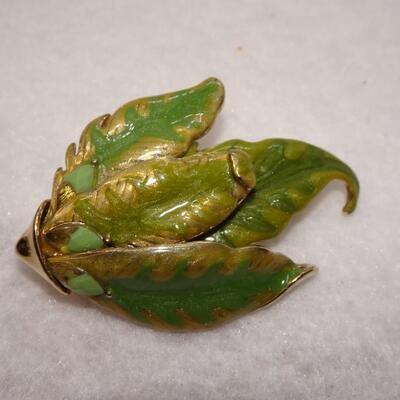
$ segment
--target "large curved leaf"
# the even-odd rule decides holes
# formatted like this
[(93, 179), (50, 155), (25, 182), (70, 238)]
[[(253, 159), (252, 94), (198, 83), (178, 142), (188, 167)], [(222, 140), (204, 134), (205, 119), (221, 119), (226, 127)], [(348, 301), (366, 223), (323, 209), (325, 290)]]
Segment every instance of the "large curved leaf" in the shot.
[(72, 221), (79, 221), (96, 230), (105, 239), (116, 245), (147, 245), (151, 243), (168, 243), (192, 239), (224, 221), (255, 185), (255, 177), (252, 164), (246, 153), (239, 151), (201, 153), (182, 158), (157, 158), (136, 164), (105, 182), (93, 192), (80, 194), (46, 221), (45, 232), (52, 230), (56, 225)]
[(309, 266), (297, 265), (286, 257), (257, 246), (233, 249), (221, 244), (205, 242), (193, 242), (183, 244), (167, 245), (134, 249), (104, 249), (85, 253), (49, 258), (48, 263), (54, 274), (63, 284), (80, 294), (99, 295), (95, 300), (113, 309), (120, 308), (137, 320), (147, 324), (176, 329), (202, 328), (212, 326), (270, 303), (294, 283), (313, 269)]
[(253, 162), (255, 168), (257, 181), (256, 187), (231, 218), (224, 223), (212, 236), (214, 240), (238, 247), (262, 240), (271, 238), (279, 234), (288, 223), (293, 214), (301, 210), (332, 180), (339, 179), (346, 183), (348, 191), (348, 199), (343, 210), (349, 213), (353, 211), (356, 206), (359, 189), (358, 181), (353, 171), (343, 162), (329, 153), (319, 148), (300, 141), (284, 139), (269, 139), (255, 143), (251, 143), (239, 140), (232, 140), (221, 144), (207, 151), (217, 151), (240, 150), (247, 152)]

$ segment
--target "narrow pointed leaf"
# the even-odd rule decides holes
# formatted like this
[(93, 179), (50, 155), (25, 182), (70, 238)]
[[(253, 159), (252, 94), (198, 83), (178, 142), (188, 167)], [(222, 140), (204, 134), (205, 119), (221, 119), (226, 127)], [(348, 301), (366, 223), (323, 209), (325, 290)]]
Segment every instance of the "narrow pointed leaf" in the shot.
[[(114, 308), (118, 306), (137, 320), (147, 324), (177, 329), (199, 328), (212, 326), (263, 306), (271, 302), (298, 280), (313, 269), (309, 266), (303, 266), (293, 263), (289, 258), (257, 246), (234, 249), (218, 243), (202, 242), (192, 242), (183, 244), (158, 246), (134, 249), (105, 249), (79, 254), (50, 258), (48, 262), (58, 279), (69, 287), (77, 286), (81, 292), (91, 292), (97, 281), (109, 298), (95, 298), (100, 302)], [(82, 279), (76, 278), (84, 274)]]
[(252, 164), (246, 153), (239, 151), (224, 152), (201, 153), (183, 158), (157, 158), (139, 163), (102, 184), (98, 189), (92, 192), (78, 195), (75, 199), (57, 211), (53, 217), (46, 221), (45, 232), (51, 230), (54, 226), (70, 221), (79, 221), (96, 230), (102, 237), (116, 245), (124, 245), (128, 244), (143, 245), (151, 243), (168, 243), (192, 239), (224, 221), (235, 209), (255, 185), (255, 177)]
[(237, 247), (243, 246), (258, 241), (271, 238), (279, 234), (286, 226), (293, 214), (303, 209), (330, 181), (337, 179), (345, 181), (348, 192), (348, 199), (343, 210), (348, 213), (352, 212), (356, 206), (359, 190), (358, 180), (353, 171), (343, 162), (329, 153), (317, 147), (299, 141), (283, 139), (269, 139), (255, 143), (251, 143), (239, 140), (234, 140), (223, 143), (208, 151), (218, 151), (239, 150), (244, 151), (251, 157), (256, 173), (257, 183), (255, 188), (238, 209), (212, 236), (214, 240)]

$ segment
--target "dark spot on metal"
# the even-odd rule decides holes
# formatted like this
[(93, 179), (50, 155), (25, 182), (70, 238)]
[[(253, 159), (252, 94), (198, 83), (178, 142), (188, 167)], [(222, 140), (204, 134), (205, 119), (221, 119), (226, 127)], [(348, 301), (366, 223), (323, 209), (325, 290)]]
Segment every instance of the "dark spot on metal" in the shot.
[(103, 240), (106, 246), (109, 247), (113, 247), (113, 243), (111, 239), (109, 237), (105, 237)]
[(30, 255), (30, 249), (28, 239), (27, 237), (22, 237), (18, 242), (16, 246), (17, 252), (21, 255), (25, 257), (29, 257)]

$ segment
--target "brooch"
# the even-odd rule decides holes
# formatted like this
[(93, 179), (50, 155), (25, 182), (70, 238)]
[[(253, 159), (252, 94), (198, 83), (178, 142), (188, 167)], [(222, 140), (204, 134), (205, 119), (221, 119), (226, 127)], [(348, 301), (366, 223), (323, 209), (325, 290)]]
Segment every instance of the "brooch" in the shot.
[(93, 120), (84, 129), (77, 147), (74, 143), (66, 148), (65, 169), (59, 168), (55, 174), (51, 197), (39, 206), (31, 226), (16, 244), (16, 251), (22, 259), (60, 292), (67, 295), (72, 292), (89, 298), (102, 306), (147, 325), (174, 330), (187, 330), (211, 327), (269, 304), (314, 270), (311, 265), (299, 265), (284, 255), (272, 252), (253, 243), (274, 237), (284, 229), (293, 214), (303, 209), (331, 180), (338, 179), (345, 182), (349, 196), (343, 210), (350, 214), (355, 208), (360, 187), (355, 174), (345, 163), (326, 151), (301, 141), (285, 139), (267, 139), (254, 143), (241, 140), (231, 140), (210, 148), (199, 150), (197, 142), (211, 127), (223, 103), (224, 87), (218, 79), (210, 78), (194, 87), (167, 94), (139, 99), (125, 104), (112, 115), (107, 114)]

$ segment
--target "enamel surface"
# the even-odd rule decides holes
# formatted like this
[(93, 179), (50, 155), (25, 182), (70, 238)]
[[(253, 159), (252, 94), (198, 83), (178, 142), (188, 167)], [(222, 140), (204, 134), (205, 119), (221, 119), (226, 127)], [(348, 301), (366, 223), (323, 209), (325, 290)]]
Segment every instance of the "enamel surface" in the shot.
[[(312, 268), (296, 265), (287, 257), (256, 246), (233, 249), (221, 244), (204, 242), (190, 243), (133, 249), (106, 249), (74, 255), (50, 258), (49, 263), (56, 272), (61, 282), (68, 282), (68, 286), (71, 290), (91, 290), (92, 280), (101, 284), (108, 298), (140, 322), (152, 325), (160, 325), (174, 329), (189, 329), (195, 325), (209, 327), (235, 317), (246, 311), (250, 311), (267, 304), (281, 294), (297, 280), (312, 270)], [(81, 278), (86, 284), (87, 276), (93, 277), (86, 286), (80, 283)], [(79, 285), (74, 288), (70, 284), (78, 280)]]
[(83, 222), (94, 229), (114, 244), (121, 245), (131, 244), (142, 245), (149, 243), (164, 243), (188, 240), (206, 232), (226, 219), (246, 196), (255, 184), (255, 176), (252, 164), (245, 152), (229, 152), (202, 153), (182, 158), (157, 158), (139, 163), (118, 174), (91, 193), (78, 195), (74, 200), (58, 210), (53, 217), (48, 221), (48, 225), (54, 225), (72, 220)]
[[(308, 265), (298, 265), (283, 255), (249, 244), (276, 236), (285, 228), (293, 214), (300, 211), (332, 180), (341, 179), (348, 187), (348, 200), (343, 211), (352, 212), (356, 206), (359, 188), (355, 174), (346, 164), (329, 153), (312, 145), (290, 139), (269, 139), (256, 143), (232, 140), (207, 150), (199, 150), (197, 140), (209, 130), (223, 102), (224, 90), (222, 83), (213, 77), (196, 86), (176, 92), (139, 99), (125, 104), (112, 115), (106, 114), (91, 121), (84, 129), (78, 145), (72, 144), (66, 149), (65, 168), (55, 172), (51, 201), (47, 202), (34, 234), (44, 274), (63, 289), (88, 297), (104, 307), (149, 326), (178, 330), (200, 329), (214, 326), (270, 303), (314, 269)], [(20, 252), (26, 241), (21, 241)]]
[(343, 162), (329, 153), (319, 148), (303, 142), (285, 139), (268, 139), (260, 142), (254, 143), (237, 140), (228, 141), (217, 146), (209, 151), (241, 150), (247, 153), (252, 161), (255, 169), (257, 183), (254, 189), (238, 212), (228, 220), (212, 235), (213, 239), (236, 247), (271, 238), (279, 234), (286, 226), (293, 214), (301, 210), (331, 181), (337, 179), (344, 181), (348, 191), (348, 199), (342, 211), (350, 213), (355, 209), (359, 191), (358, 181), (353, 171)]
[(86, 164), (78, 167), (73, 171), (68, 174), (64, 177), (64, 182), (70, 185), (74, 191), (78, 193), (90, 191), (94, 187), (95, 175), (95, 166), (90, 164)]

